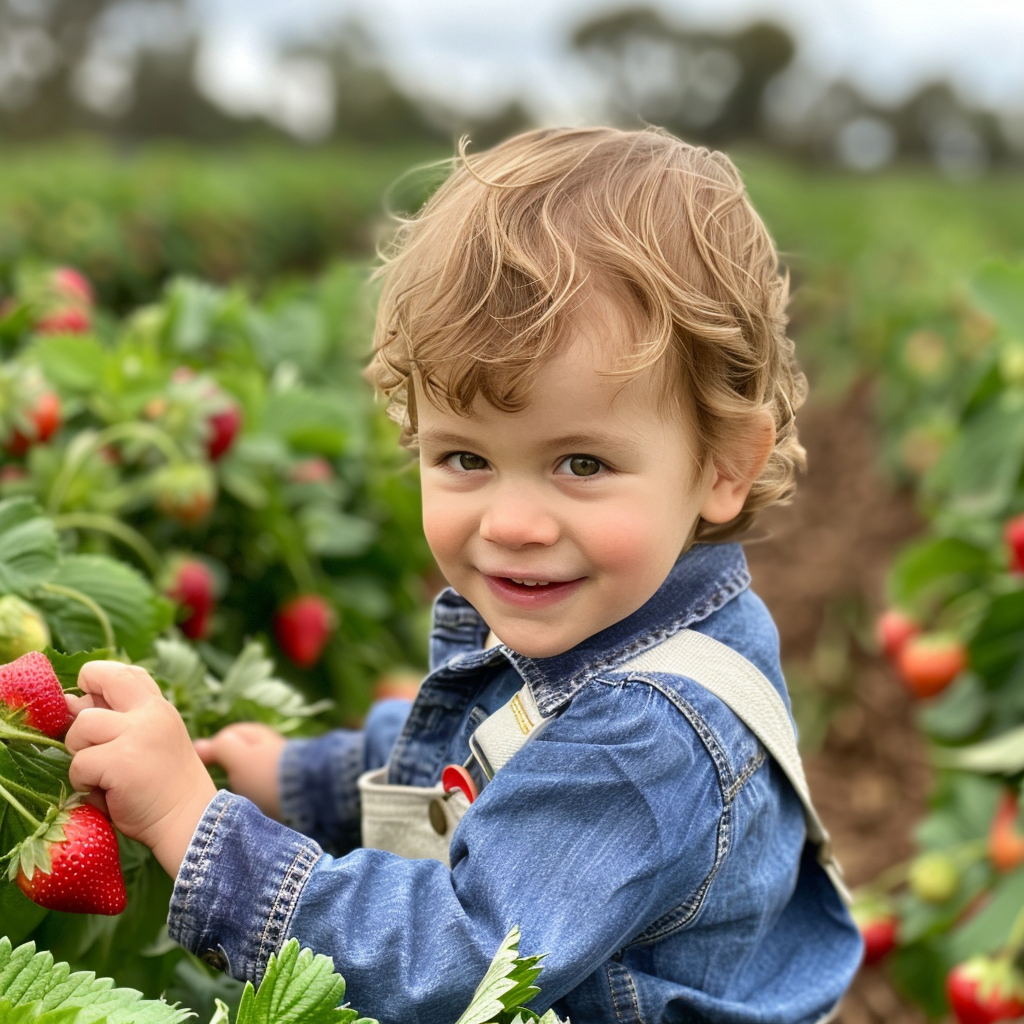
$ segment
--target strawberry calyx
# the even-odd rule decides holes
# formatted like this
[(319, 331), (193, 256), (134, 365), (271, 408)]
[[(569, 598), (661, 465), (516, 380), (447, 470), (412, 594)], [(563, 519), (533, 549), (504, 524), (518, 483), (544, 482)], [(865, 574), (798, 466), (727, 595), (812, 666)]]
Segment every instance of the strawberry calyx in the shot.
[(960, 1024), (980, 1024), (984, 1022), (1014, 1019), (1024, 1014), (1024, 977), (1015, 965), (1011, 956), (1005, 953), (997, 956), (978, 955), (956, 965), (948, 972), (946, 985), (947, 997)]
[(83, 804), (81, 794), (74, 793), (67, 799), (51, 807), (36, 829), (18, 844), (6, 856), (12, 858), (7, 871), (9, 881), (15, 881), (20, 872), (30, 882), (37, 871), (48, 874), (52, 869), (51, 848), (56, 844), (64, 842), (66, 838), (65, 827), (70, 820), (72, 809)]

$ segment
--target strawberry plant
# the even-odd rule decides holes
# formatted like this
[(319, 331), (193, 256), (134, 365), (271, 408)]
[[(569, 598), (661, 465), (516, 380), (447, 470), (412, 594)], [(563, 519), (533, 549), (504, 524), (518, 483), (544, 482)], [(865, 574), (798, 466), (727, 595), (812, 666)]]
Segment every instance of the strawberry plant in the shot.
[[(1024, 839), (1017, 830), (1018, 804), (1024, 771), (1024, 631), (1024, 580), (1017, 562), (1018, 524), (1024, 514), (1024, 312), (1024, 268), (991, 263), (973, 280), (973, 298), (989, 325), (966, 362), (937, 374), (919, 374), (916, 388), (898, 381), (904, 420), (941, 402), (952, 428), (918, 480), (921, 507), (929, 522), (928, 534), (904, 549), (888, 575), (887, 606), (901, 611), (900, 629), (879, 627), (880, 647), (894, 665), (894, 676), (921, 698), (917, 721), (927, 737), (936, 774), (928, 815), (916, 827), (919, 852), (866, 886), (867, 894), (885, 895), (897, 912), (899, 943), (885, 963), (898, 986), (936, 1017), (951, 1006), (959, 1021), (998, 1020), (1024, 1012), (1012, 1000), (1024, 993), (1013, 965), (1020, 952), (1024, 913)], [(928, 342), (952, 352), (959, 342), (941, 337)]]

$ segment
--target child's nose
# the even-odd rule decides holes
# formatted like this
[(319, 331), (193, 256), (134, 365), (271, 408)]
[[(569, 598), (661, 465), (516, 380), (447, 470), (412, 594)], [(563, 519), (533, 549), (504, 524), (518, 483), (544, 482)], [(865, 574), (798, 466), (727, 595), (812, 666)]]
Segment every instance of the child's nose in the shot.
[(498, 489), (485, 509), (480, 522), (480, 534), (482, 538), (496, 544), (512, 549), (534, 544), (549, 546), (557, 541), (560, 531), (557, 519), (530, 488), (510, 482), (507, 486)]

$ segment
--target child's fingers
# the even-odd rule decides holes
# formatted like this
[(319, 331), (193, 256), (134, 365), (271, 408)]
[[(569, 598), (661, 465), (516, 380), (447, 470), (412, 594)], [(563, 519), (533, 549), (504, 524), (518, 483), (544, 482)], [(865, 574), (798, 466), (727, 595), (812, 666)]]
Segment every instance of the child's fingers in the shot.
[(125, 726), (124, 716), (116, 711), (94, 707), (86, 707), (81, 710), (69, 730), (64, 741), (69, 752), (74, 756), (89, 747), (109, 742), (121, 735)]
[(128, 711), (140, 706), (155, 697), (162, 697), (159, 687), (144, 669), (114, 661), (91, 661), (82, 666), (78, 678), (78, 684), (84, 693), (93, 697), (95, 706), (108, 707), (116, 711)]
[(107, 761), (101, 746), (91, 746), (82, 750), (75, 755), (69, 768), (69, 780), (73, 789), (77, 792), (88, 793), (94, 790), (104, 788), (102, 784)]

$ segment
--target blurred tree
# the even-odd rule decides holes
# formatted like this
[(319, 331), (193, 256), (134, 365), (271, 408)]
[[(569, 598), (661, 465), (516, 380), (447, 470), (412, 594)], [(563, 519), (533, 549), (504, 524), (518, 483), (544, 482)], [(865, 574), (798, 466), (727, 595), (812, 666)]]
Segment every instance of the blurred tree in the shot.
[(650, 7), (632, 7), (595, 18), (579, 26), (571, 37), (571, 49), (590, 66), (599, 83), (609, 115), (618, 123), (654, 122), (688, 138), (716, 144), (728, 143), (739, 138), (765, 138), (764, 97), (769, 83), (789, 65), (795, 53), (795, 43), (785, 30), (768, 22), (759, 22), (734, 33), (695, 32), (669, 23), (659, 11)]

